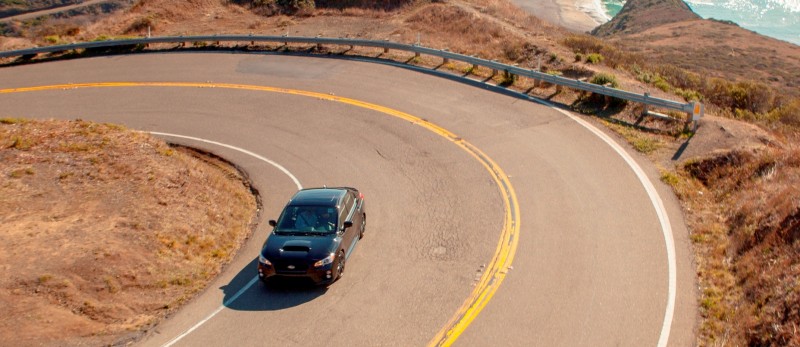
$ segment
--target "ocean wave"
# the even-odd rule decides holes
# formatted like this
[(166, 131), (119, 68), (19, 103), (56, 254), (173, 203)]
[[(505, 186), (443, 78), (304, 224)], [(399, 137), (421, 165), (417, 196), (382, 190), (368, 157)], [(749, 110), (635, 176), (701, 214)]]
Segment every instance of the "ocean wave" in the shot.
[(800, 0), (723, 0), (719, 1), (709, 0), (683, 0), (691, 6), (726, 7), (724, 8), (733, 9), (743, 11), (754, 11), (761, 12), (769, 10), (779, 10), (794, 13), (800, 13)]
[(576, 8), (580, 11), (585, 13), (597, 22), (601, 24), (610, 21), (612, 16), (607, 12), (606, 8), (603, 3), (603, 0), (575, 0), (574, 4)]

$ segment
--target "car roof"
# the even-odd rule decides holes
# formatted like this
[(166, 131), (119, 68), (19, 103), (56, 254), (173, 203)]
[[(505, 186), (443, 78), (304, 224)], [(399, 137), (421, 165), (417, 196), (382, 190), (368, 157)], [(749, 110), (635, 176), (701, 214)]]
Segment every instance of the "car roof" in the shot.
[(346, 194), (347, 190), (346, 188), (311, 188), (309, 189), (304, 189), (297, 192), (290, 201), (289, 205), (300, 206), (338, 206), (340, 199)]

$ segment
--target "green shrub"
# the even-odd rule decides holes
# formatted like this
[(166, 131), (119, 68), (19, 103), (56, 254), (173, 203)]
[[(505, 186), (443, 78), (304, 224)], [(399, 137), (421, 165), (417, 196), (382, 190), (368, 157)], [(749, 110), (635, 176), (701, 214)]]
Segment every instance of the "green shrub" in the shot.
[(562, 43), (574, 52), (586, 55), (592, 53), (596, 53), (603, 56), (603, 63), (608, 66), (614, 68), (621, 66), (630, 66), (636, 64), (640, 64), (647, 61), (642, 56), (635, 54), (622, 51), (615, 46), (595, 37), (587, 35), (573, 35), (564, 39)]
[(604, 73), (598, 73), (591, 78), (589, 82), (593, 84), (609, 86), (613, 88), (618, 88), (619, 84), (615, 76), (616, 75)]
[(598, 64), (604, 61), (604, 57), (601, 54), (597, 53), (591, 53), (586, 56), (586, 62), (592, 64)]
[(0, 124), (23, 124), (27, 122), (29, 121), (27, 119), (19, 118), (12, 118), (7, 117), (3, 118), (0, 118)]
[(303, 15), (309, 13), (315, 9), (315, 4), (314, 0), (277, 0), (276, 3), (286, 11), (292, 14), (298, 14)]
[(800, 128), (800, 98), (794, 98), (791, 102), (784, 105), (770, 112), (770, 118), (775, 120), (787, 126), (795, 128)]
[(661, 181), (667, 184), (673, 188), (673, 189), (677, 190), (678, 185), (680, 182), (680, 177), (676, 174), (667, 170), (661, 170)]
[(18, 136), (13, 136), (11, 140), (12, 140), (12, 143), (10, 147), (19, 150), (28, 150), (32, 148), (35, 144), (33, 140), (26, 138)]
[(58, 44), (61, 40), (59, 36), (57, 35), (49, 35), (45, 37), (45, 41), (46, 41), (50, 44)]
[(669, 92), (672, 88), (670, 84), (659, 75), (655, 75), (652, 81), (653, 85), (657, 88), (665, 92)]
[(702, 95), (698, 92), (694, 90), (687, 90), (679, 88), (677, 88), (673, 90), (677, 95), (681, 96), (685, 101), (703, 101), (703, 99)]
[(587, 54), (590, 52), (600, 52), (610, 46), (602, 40), (591, 36), (585, 35), (573, 35), (568, 37), (563, 40), (563, 44), (578, 53)]
[[(610, 107), (614, 108), (619, 107), (623, 107), (627, 104), (627, 100), (607, 96), (599, 94), (591, 93), (588, 98), (582, 97), (583, 100), (604, 107)], [(619, 84), (616, 78), (613, 74), (602, 73), (598, 73), (589, 80), (590, 83), (599, 85), (608, 86), (612, 88), (618, 88)]]
[(585, 59), (585, 55), (581, 53), (577, 52), (579, 53), (575, 53), (575, 62), (581, 62)]
[(141, 17), (132, 22), (126, 31), (126, 33), (137, 32), (142, 32), (148, 30), (148, 28), (152, 30), (156, 28), (155, 21), (152, 16), (144, 16), (146, 17)]

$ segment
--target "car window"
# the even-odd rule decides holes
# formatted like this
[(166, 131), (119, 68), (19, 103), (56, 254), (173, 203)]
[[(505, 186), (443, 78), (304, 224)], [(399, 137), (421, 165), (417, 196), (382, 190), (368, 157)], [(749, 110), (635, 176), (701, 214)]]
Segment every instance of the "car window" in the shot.
[(336, 209), (332, 207), (320, 206), (287, 206), (279, 218), (276, 230), (278, 232), (327, 232), (336, 230), (337, 220)]
[(345, 220), (349, 220), (350, 215), (354, 205), (354, 200), (352, 194), (348, 192), (344, 197), (343, 202), (343, 209), (342, 207), (343, 216), (345, 216)]

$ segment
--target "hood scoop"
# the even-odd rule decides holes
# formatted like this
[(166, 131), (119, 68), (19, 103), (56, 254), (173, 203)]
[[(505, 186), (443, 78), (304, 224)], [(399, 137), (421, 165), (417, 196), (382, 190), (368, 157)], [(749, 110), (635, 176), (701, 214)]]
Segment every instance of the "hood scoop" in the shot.
[(311, 248), (311, 242), (306, 240), (287, 240), (283, 245), (283, 247), (279, 250), (282, 252), (310, 252)]
[(309, 252), (311, 248), (305, 245), (286, 245), (280, 250), (287, 252)]

